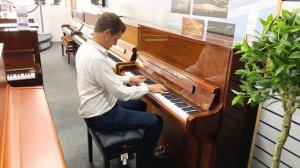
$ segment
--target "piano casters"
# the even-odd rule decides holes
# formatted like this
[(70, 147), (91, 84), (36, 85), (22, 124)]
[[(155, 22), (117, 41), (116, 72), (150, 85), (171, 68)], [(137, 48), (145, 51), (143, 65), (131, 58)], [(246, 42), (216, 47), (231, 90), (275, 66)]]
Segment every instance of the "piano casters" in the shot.
[(154, 155), (159, 158), (168, 158), (169, 156), (169, 151), (170, 149), (169, 145), (160, 145), (159, 147), (155, 148)]

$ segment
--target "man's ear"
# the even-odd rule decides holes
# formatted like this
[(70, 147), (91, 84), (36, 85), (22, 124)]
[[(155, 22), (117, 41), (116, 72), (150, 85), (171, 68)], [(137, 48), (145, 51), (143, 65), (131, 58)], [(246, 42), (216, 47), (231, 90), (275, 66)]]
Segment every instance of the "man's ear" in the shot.
[(106, 36), (110, 35), (111, 31), (110, 33), (110, 29), (108, 29), (104, 31), (105, 35), (108, 35)]

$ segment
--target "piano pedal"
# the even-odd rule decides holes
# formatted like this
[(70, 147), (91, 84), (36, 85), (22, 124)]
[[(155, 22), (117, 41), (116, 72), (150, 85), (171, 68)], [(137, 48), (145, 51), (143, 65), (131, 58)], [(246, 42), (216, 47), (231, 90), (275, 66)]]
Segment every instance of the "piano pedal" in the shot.
[(128, 153), (124, 153), (120, 155), (121, 163), (122, 161), (122, 166), (126, 166), (127, 164), (128, 157)]
[(156, 148), (155, 147), (154, 154), (155, 156), (159, 158), (168, 158), (169, 157), (168, 153), (169, 149), (169, 146), (167, 145), (164, 146), (162, 145), (160, 146)]

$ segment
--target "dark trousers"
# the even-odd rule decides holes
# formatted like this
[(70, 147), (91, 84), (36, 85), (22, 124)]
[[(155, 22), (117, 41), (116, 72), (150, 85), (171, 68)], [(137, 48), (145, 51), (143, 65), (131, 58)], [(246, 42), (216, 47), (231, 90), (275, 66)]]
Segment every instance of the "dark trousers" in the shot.
[(144, 129), (143, 142), (143, 147), (141, 152), (143, 160), (147, 160), (153, 158), (153, 152), (159, 138), (163, 125), (163, 121), (161, 117), (153, 113), (145, 112), (147, 108), (147, 104), (145, 102), (138, 100), (130, 100), (128, 101), (118, 101), (112, 109), (102, 115), (86, 119), (88, 126), (97, 131), (122, 131), (136, 129)]

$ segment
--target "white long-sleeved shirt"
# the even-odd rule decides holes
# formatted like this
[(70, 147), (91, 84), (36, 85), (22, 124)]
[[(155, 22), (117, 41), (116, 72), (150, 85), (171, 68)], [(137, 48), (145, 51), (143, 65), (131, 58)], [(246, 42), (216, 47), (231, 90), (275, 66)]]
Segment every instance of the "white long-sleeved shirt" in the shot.
[(124, 100), (137, 99), (149, 92), (148, 87), (144, 85), (142, 86), (134, 86), (128, 87), (123, 84), (129, 82), (129, 77), (116, 75), (112, 70), (112, 68), (107, 59), (108, 51), (104, 48), (95, 42), (90, 39), (88, 42), (79, 47), (76, 56), (77, 83), (79, 93), (80, 101), (80, 105), (78, 111), (81, 117), (88, 118), (103, 114), (111, 109), (115, 104), (117, 100)]

